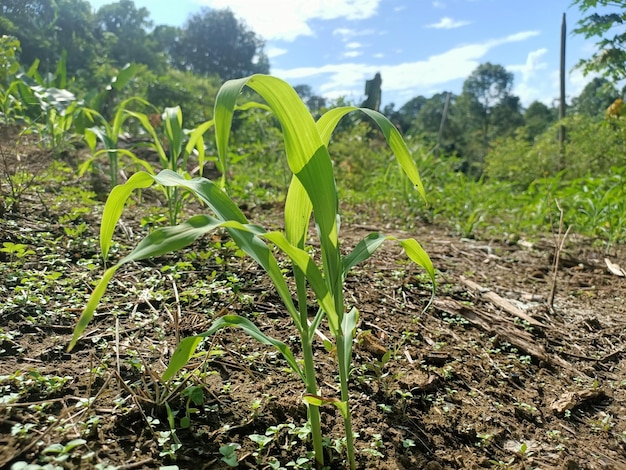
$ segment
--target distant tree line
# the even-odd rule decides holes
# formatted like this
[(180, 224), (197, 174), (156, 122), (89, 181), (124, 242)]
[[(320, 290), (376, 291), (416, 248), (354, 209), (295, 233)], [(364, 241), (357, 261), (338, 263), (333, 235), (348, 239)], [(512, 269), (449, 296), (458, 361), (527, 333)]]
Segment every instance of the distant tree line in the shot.
[(216, 10), (203, 8), (190, 16), (182, 27), (154, 25), (146, 8), (137, 8), (132, 0), (122, 0), (104, 5), (95, 12), (87, 0), (0, 0), (0, 35), (12, 35), (21, 41), (20, 61), (26, 67), (38, 59), (42, 73), (53, 71), (63, 51), (67, 51), (67, 75), (77, 76), (101, 66), (122, 67), (128, 63), (143, 64), (156, 73), (163, 73), (168, 67), (204, 76), (215, 75), (224, 80), (254, 73), (269, 73), (269, 63), (265, 53), (263, 40), (236, 18), (230, 10)]
[[(72, 85), (84, 91), (100, 88), (109, 83), (115, 72), (129, 63), (141, 64), (140, 78), (132, 91), (145, 97), (156, 106), (181, 106), (191, 121), (208, 118), (207, 104), (221, 81), (257, 73), (269, 73), (269, 62), (264, 50), (264, 40), (237, 19), (231, 11), (202, 8), (190, 16), (181, 27), (154, 24), (147, 8), (137, 8), (132, 0), (118, 0), (94, 10), (88, 0), (0, 0), (0, 35), (15, 36), (20, 42), (19, 61), (25, 69), (38, 60), (40, 73), (53, 72), (63, 52), (67, 51), (67, 74), (75, 79)], [(535, 101), (524, 110), (518, 96), (513, 95), (513, 75), (500, 65), (484, 62), (465, 80), (461, 93), (442, 92), (430, 97), (416, 96), (397, 109), (392, 102), (382, 112), (395, 122), (405, 135), (415, 136), (442, 155), (455, 155), (460, 159), (460, 170), (475, 176), (482, 176), (487, 155), (504, 139), (522, 139), (530, 145), (552, 127), (559, 117), (556, 107)], [(599, 51), (590, 59), (579, 64), (585, 71), (601, 72), (603, 76), (594, 78), (577, 97), (571, 99), (568, 113), (599, 120), (604, 118), (606, 111), (625, 91), (618, 91), (613, 83), (626, 76), (626, 33), (620, 31), (612, 38), (613, 27), (626, 24), (626, 0), (573, 0), (586, 16), (575, 31), (588, 37), (599, 37)], [(347, 103), (341, 99), (332, 103), (314, 93), (310, 85), (302, 84), (294, 87), (312, 113), (317, 116), (326, 108)], [(617, 7), (617, 12), (600, 15), (592, 10), (596, 5)]]

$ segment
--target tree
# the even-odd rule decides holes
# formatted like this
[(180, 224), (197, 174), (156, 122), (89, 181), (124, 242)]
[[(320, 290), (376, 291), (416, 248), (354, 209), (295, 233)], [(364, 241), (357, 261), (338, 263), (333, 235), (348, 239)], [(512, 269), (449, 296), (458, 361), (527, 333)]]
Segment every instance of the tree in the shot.
[[(437, 144), (439, 144), (439, 149), (443, 154), (448, 155), (459, 153), (459, 138), (460, 132), (455, 114), (458, 110), (455, 105), (459, 96), (446, 92), (434, 94), (431, 98), (426, 99), (406, 133), (421, 135), (432, 149)], [(447, 99), (449, 100), (447, 113), (443, 128), (441, 126)]]
[(491, 133), (489, 137), (490, 140), (493, 136), (502, 137), (512, 135), (516, 129), (524, 125), (524, 119), (521, 110), (520, 98), (514, 95), (509, 94), (501, 98), (503, 99), (492, 107), (490, 114), (490, 121)]
[(58, 17), (58, 13), (55, 2), (51, 0), (3, 0), (0, 6), (0, 15), (5, 20), (0, 23), (0, 35), (14, 35), (20, 42), (21, 46), (20, 63), (30, 65), (38, 58), (41, 63), (40, 71), (45, 72), (53, 70), (56, 65), (54, 44), (56, 36), (55, 23)]
[(40, 62), (39, 72), (45, 73), (53, 71), (64, 50), (67, 52), (67, 72), (72, 75), (92, 61), (98, 54), (98, 44), (93, 33), (94, 27), (94, 17), (90, 3), (86, 0), (3, 0), (0, 4), (0, 35), (8, 34), (20, 39), (21, 45), (20, 63), (28, 67), (38, 58)]
[(168, 64), (172, 65), (173, 61), (173, 57), (182, 32), (181, 28), (167, 25), (157, 25), (151, 33), (152, 40), (156, 43), (156, 49), (164, 53), (167, 59)]
[(224, 80), (246, 76), (256, 73), (269, 73), (269, 61), (264, 52), (264, 42), (252, 31), (238, 21), (230, 10), (213, 10), (206, 8), (202, 8), (199, 13), (192, 15), (183, 26), (179, 40), (175, 47), (172, 62), (175, 67), (202, 75), (210, 75), (215, 74)]
[(481, 174), (484, 158), (489, 148), (490, 141), (495, 137), (505, 137), (514, 131), (523, 121), (519, 102), (519, 98), (510, 94), (513, 84), (513, 74), (507, 71), (503, 66), (486, 63), (478, 66), (466, 80), (463, 85), (463, 92), (455, 103), (457, 124), (461, 132), (460, 138), (463, 146), (462, 156), (466, 171), (477, 175)]
[(401, 129), (406, 132), (411, 128), (420, 111), (428, 100), (423, 96), (420, 95), (411, 99), (402, 106), (394, 115)]
[(529, 106), (524, 113), (523, 117), (524, 119), (524, 123), (528, 131), (528, 136), (529, 140), (534, 141), (534, 139), (548, 129), (548, 127), (556, 121), (557, 116), (557, 112), (556, 108), (550, 108), (542, 102), (534, 101)]
[(606, 78), (596, 77), (588, 83), (583, 90), (580, 95), (572, 100), (572, 107), (574, 112), (590, 117), (603, 117), (606, 110), (619, 96), (617, 89)]
[(120, 1), (102, 6), (96, 13), (96, 20), (101, 32), (103, 41), (106, 45), (106, 50), (107, 57), (113, 65), (121, 67), (128, 63), (139, 63), (147, 65), (151, 70), (160, 71), (164, 70), (165, 58), (158, 49), (156, 40), (147, 32), (154, 25), (149, 18), (149, 11), (144, 7), (137, 9), (133, 0), (120, 0)]
[(101, 47), (94, 34), (95, 18), (90, 3), (85, 0), (57, 0), (58, 16), (55, 23), (56, 37), (55, 63), (59, 59), (63, 50), (67, 52), (67, 71), (68, 75), (74, 75), (81, 69), (87, 68), (102, 52)]
[[(623, 27), (626, 22), (626, 0), (574, 0), (572, 5), (577, 5), (581, 13), (585, 16), (579, 21), (574, 33), (581, 34), (587, 39), (594, 37), (599, 39), (596, 45), (599, 49), (588, 59), (581, 59), (577, 65), (586, 74), (590, 72), (597, 72), (616, 81), (626, 78), (626, 32)], [(599, 8), (603, 10), (602, 13), (591, 12)]]

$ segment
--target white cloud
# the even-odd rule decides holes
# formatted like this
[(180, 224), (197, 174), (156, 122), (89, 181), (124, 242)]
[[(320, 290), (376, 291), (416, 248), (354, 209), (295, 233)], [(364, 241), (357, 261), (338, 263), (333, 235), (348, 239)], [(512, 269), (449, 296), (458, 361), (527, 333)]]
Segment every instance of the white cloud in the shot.
[(537, 50), (529, 52), (525, 63), (520, 65), (513, 65), (506, 67), (510, 70), (521, 74), (522, 81), (526, 82), (533, 78), (537, 70), (545, 69), (547, 67), (547, 63), (541, 61), (541, 59), (548, 51), (545, 47)]
[(436, 0), (434, 1), (433, 1), (432, 5), (434, 8), (438, 8), (442, 9), (445, 8), (446, 5), (441, 1)]
[[(567, 81), (568, 81), (566, 89), (568, 100), (572, 97), (579, 96), (583, 90), (585, 86), (595, 78), (600, 76), (600, 74), (593, 72), (586, 75), (583, 72), (580, 68), (575, 68), (570, 71), (567, 77)], [(558, 75), (559, 74), (555, 73), (555, 79), (554, 83), (558, 83)]]
[(545, 47), (537, 50), (529, 52), (525, 64), (507, 66), (507, 69), (519, 75), (514, 84), (513, 94), (518, 95), (524, 106), (528, 106), (532, 101), (540, 101), (548, 104), (554, 98), (553, 94), (556, 87), (545, 87), (545, 80), (537, 80), (537, 71), (547, 69), (548, 64), (542, 61), (543, 57), (548, 51)]
[(363, 36), (375, 34), (375, 30), (371, 29), (360, 30), (356, 30), (347, 28), (338, 28), (333, 31), (333, 35), (341, 36), (341, 41), (347, 41), (355, 37), (359, 36)]
[(375, 15), (381, 0), (268, 0), (264, 1), (254, 0), (196, 0), (201, 4), (217, 9), (230, 8), (236, 16), (244, 20), (250, 28), (266, 40), (279, 40), (292, 41), (301, 36), (310, 36), (315, 35), (309, 25), (309, 20), (316, 19), (327, 20), (341, 18), (352, 20), (360, 20), (369, 18)]
[[(317, 76), (324, 77), (325, 82), (319, 87), (324, 96), (335, 96), (340, 89), (343, 93), (347, 89), (358, 96), (362, 96), (365, 80), (370, 78), (377, 72), (381, 73), (383, 80), (383, 92), (394, 92), (398, 93), (427, 88), (431, 89), (452, 81), (466, 78), (480, 65), (484, 56), (493, 48), (508, 43), (522, 41), (539, 33), (535, 31), (527, 31), (480, 43), (463, 45), (420, 61), (383, 65), (371, 65), (353, 62), (338, 64), (329, 64), (318, 67), (301, 67), (290, 69), (273, 69), (274, 74), (286, 80), (302, 80)], [(535, 62), (540, 58), (542, 54), (535, 54), (534, 58)]]
[(384, 53), (376, 53), (372, 55), (374, 56), (373, 57), (377, 59), (380, 59), (386, 56), (385, 55)]
[(285, 54), (289, 51), (287, 49), (276, 47), (268, 47), (266, 51), (267, 56), (271, 59), (272, 58), (277, 57)]
[(358, 51), (348, 51), (343, 54), (344, 57), (351, 58), (357, 57), (362, 55), (362, 52)]
[(427, 25), (426, 28), (445, 29), (453, 29), (468, 25), (472, 22), (460, 20), (454, 20), (449, 17), (443, 17), (439, 22)]
[(349, 43), (345, 44), (346, 48), (353, 49), (357, 49), (362, 47), (362, 44), (358, 42), (351, 42)]

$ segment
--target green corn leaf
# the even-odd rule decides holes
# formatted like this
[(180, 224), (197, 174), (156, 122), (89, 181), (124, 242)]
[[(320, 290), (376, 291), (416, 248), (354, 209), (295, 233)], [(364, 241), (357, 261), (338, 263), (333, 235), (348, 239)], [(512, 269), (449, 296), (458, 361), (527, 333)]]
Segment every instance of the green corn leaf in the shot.
[(305, 189), (299, 179), (293, 176), (286, 198), (284, 215), (285, 219), (285, 230), (286, 236), (290, 243), (303, 249), (307, 235), (312, 212), (312, 205)]
[(73, 335), (67, 350), (69, 353), (73, 348), (91, 320), (99, 303), (107, 288), (108, 284), (120, 265), (116, 265), (106, 270), (96, 287), (92, 293), (89, 300), (76, 325), (74, 329)]
[(148, 173), (153, 174), (155, 173), (154, 169), (149, 162), (139, 158), (132, 152), (126, 149), (117, 149), (113, 150), (101, 149), (94, 153), (93, 156), (80, 165), (78, 172), (79, 176), (83, 176), (92, 166), (94, 161), (98, 159), (101, 155), (105, 154), (114, 153), (117, 155), (123, 155), (129, 158), (135, 165), (143, 167)]
[(158, 256), (182, 249), (192, 243), (199, 237), (206, 233), (224, 225), (221, 221), (206, 215), (198, 215), (191, 218), (186, 222), (173, 227), (166, 227), (155, 230), (142, 240), (130, 254), (120, 260), (117, 264), (106, 271), (94, 290), (75, 328), (68, 350), (72, 349), (93, 317), (98, 304), (115, 272), (125, 263), (131, 262)]
[(350, 269), (360, 263), (370, 258), (376, 250), (387, 238), (386, 236), (378, 233), (370, 233), (356, 245), (350, 253), (342, 258), (343, 270), (344, 278)]
[(174, 170), (177, 169), (177, 160), (182, 151), (182, 147), (184, 135), (182, 126), (183, 120), (182, 111), (180, 106), (165, 108), (163, 115), (164, 117), (164, 121), (165, 135), (169, 145), (170, 161), (169, 168)]
[(144, 172), (137, 172), (129, 178), (127, 182), (121, 185), (116, 186), (111, 192), (108, 197), (103, 211), (102, 220), (100, 231), (100, 245), (103, 258), (107, 259), (112, 240), (113, 233), (118, 221), (121, 216), (125, 203), (134, 190), (147, 188), (154, 183), (154, 177), (148, 173)]
[(136, 261), (149, 258), (161, 256), (165, 254), (177, 251), (189, 245), (201, 236), (226, 224), (208, 215), (197, 215), (190, 218), (185, 222), (175, 226), (164, 227), (157, 229), (152, 232), (141, 241), (129, 255), (120, 260), (120, 264), (132, 261)]
[(337, 407), (342, 415), (343, 418), (345, 419), (348, 413), (348, 408), (347, 403), (336, 398), (328, 398), (313, 394), (307, 393), (304, 394), (302, 399), (305, 404), (318, 407), (329, 404)]
[(338, 361), (339, 366), (344, 368), (343, 372), (347, 378), (348, 377), (351, 364), (353, 338), (354, 340), (354, 334), (358, 320), (359, 312), (354, 306), (350, 311), (343, 316), (341, 326), (342, 334), (337, 336), (337, 348), (338, 354), (343, 354), (343, 360)]
[(408, 257), (414, 262), (425, 269), (431, 280), (432, 284), (432, 290), (431, 299), (425, 309), (428, 309), (434, 298), (436, 286), (436, 277), (434, 267), (427, 253), (415, 239), (397, 239), (402, 246)]
[(209, 120), (199, 125), (193, 129), (189, 136), (189, 138), (185, 147), (184, 156), (185, 160), (193, 152), (194, 148), (197, 150), (197, 158), (200, 176), (202, 176), (205, 163), (205, 156), (204, 135), (214, 124), (214, 120)]
[[(291, 293), (287, 285), (277, 262), (271, 251), (261, 239), (256, 236), (265, 232), (261, 229), (253, 229), (247, 225), (248, 220), (238, 207), (218, 185), (204, 178), (196, 178), (189, 180), (170, 170), (163, 170), (157, 175), (153, 175), (143, 172), (138, 172), (131, 176), (127, 182), (114, 188), (108, 198), (103, 212), (100, 239), (102, 254), (106, 260), (110, 247), (115, 227), (122, 213), (125, 203), (134, 190), (148, 187), (154, 182), (166, 186), (173, 186), (182, 187), (189, 190), (209, 206), (240, 248), (259, 263), (271, 278), (280, 296), (299, 330), (304, 327), (300, 319), (291, 297)], [(157, 243), (157, 239), (148, 237), (134, 250), (138, 250), (144, 243)], [(171, 232), (165, 232), (174, 235), (176, 227), (170, 227)], [(184, 226), (181, 231), (189, 230), (189, 226)], [(163, 228), (152, 233), (160, 233)], [(181, 233), (181, 237), (187, 236)]]
[(222, 328), (231, 327), (238, 327), (262, 344), (274, 346), (284, 357), (294, 372), (295, 372), (305, 381), (304, 374), (288, 346), (284, 343), (268, 336), (259, 330), (257, 326), (247, 319), (237, 315), (226, 315), (217, 319), (206, 332), (196, 336), (188, 337), (182, 340), (178, 347), (172, 356), (167, 368), (162, 377), (163, 380), (169, 380), (182, 368), (187, 364), (195, 352), (197, 347), (201, 340), (213, 334)]
[(329, 290), (319, 269), (309, 254), (305, 251), (291, 244), (281, 232), (269, 232), (262, 235), (281, 249), (304, 274), (306, 279), (316, 295), (316, 299), (321, 307), (326, 313), (331, 331), (336, 335), (339, 330), (339, 326), (340, 318), (335, 306), (333, 294), (335, 293)]
[(222, 188), (226, 186), (226, 176), (228, 169), (228, 153), (227, 151), (234, 110), (247, 110), (253, 108), (258, 108), (270, 111), (269, 107), (261, 103), (249, 102), (239, 106), (236, 105), (237, 100), (248, 79), (243, 77), (242, 79), (232, 80), (225, 83), (218, 92), (214, 110), (214, 117), (216, 133), (216, 141), (218, 152), (218, 159), (217, 163), (218, 169), (222, 172), (222, 176), (220, 184)]
[(133, 78), (137, 71), (138, 66), (134, 63), (131, 63), (124, 66), (118, 73), (111, 81), (110, 87), (120, 92), (128, 82)]
[(370, 109), (349, 106), (332, 109), (321, 116), (317, 123), (318, 130), (325, 144), (327, 146), (331, 136), (340, 120), (346, 115), (352, 112), (362, 112), (372, 119), (380, 129), (385, 137), (389, 146), (394, 153), (401, 167), (415, 186), (422, 197), (426, 202), (426, 195), (424, 187), (419, 176), (419, 172), (401, 135), (395, 126), (385, 116), (378, 112)]
[(157, 151), (162, 168), (170, 168), (169, 160), (158, 135), (149, 118), (147, 114), (131, 111), (126, 111), (126, 115), (133, 117), (139, 121), (144, 129), (149, 133), (152, 139), (150, 145)]
[(63, 49), (60, 60), (58, 61), (53, 83), (57, 87), (61, 89), (65, 89), (67, 84), (67, 70), (66, 66), (67, 58), (67, 51)]
[(425, 269), (432, 282), (432, 296), (426, 308), (428, 308), (433, 301), (436, 284), (436, 279), (434, 267), (427, 253), (415, 239), (402, 239), (377, 233), (371, 233), (361, 240), (350, 253), (342, 258), (343, 264), (343, 275), (345, 277), (350, 269), (356, 265), (368, 259), (385, 240), (393, 240), (398, 242), (403, 248), (408, 257), (414, 262), (424, 269)]
[(132, 97), (123, 101), (118, 105), (117, 110), (114, 116), (113, 121), (111, 128), (111, 132), (110, 136), (113, 138), (117, 145), (118, 138), (121, 133), (121, 129), (123, 124), (130, 114), (128, 114), (127, 108), (131, 103), (136, 102), (150, 108), (154, 108), (148, 101), (142, 98), (138, 97)]

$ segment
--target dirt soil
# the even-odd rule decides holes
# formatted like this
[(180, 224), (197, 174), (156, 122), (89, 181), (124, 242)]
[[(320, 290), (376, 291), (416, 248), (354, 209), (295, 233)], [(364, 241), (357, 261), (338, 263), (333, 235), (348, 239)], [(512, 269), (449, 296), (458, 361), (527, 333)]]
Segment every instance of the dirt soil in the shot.
[[(176, 337), (204, 332), (216, 316), (234, 312), (251, 318), (264, 332), (289, 344), (296, 355), (300, 352), (296, 332), (266, 276), (248, 258), (241, 258), (222, 233), (203, 238), (182, 253), (124, 267), (114, 278), (83, 338), (71, 353), (65, 352), (76, 320), (103, 271), (97, 241), (102, 204), (96, 195), (76, 195), (77, 188), (93, 189), (89, 178), (80, 179), (23, 138), (16, 147), (14, 134), (3, 131), (2, 194), (4, 202), (0, 223), (0, 243), (21, 243), (34, 253), (0, 252), (0, 469), (23, 462), (51, 468), (216, 468), (231, 468), (222, 460), (227, 444), (240, 445), (233, 457), (241, 468), (311, 468), (310, 446), (305, 437), (306, 409), (302, 402), (303, 386), (278, 353), (233, 330), (222, 331), (205, 342), (204, 353), (191, 360), (183, 383), (164, 384), (158, 380), (176, 346)], [(556, 238), (551, 235), (534, 239), (461, 239), (443, 226), (427, 225), (405, 234), (387, 221), (366, 220), (341, 228), (346, 249), (372, 230), (417, 239), (429, 253), (438, 272), (437, 294), (431, 307), (425, 310), (431, 291), (426, 275), (409, 263), (394, 244), (385, 245), (369, 262), (358, 266), (346, 280), (346, 302), (361, 311), (351, 377), (353, 423), (359, 469), (626, 469), (626, 279), (609, 269), (605, 260), (626, 267), (626, 250), (621, 246), (606, 248), (570, 233), (560, 254), (556, 283), (553, 277)], [(328, 438), (327, 468), (346, 468), (341, 448), (342, 422), (339, 412), (331, 406), (322, 408), (323, 431)], [(142, 209), (134, 205), (124, 217), (125, 228), (116, 232), (116, 260), (128, 252), (147, 230), (138, 224)], [(319, 385), (324, 396), (338, 396), (335, 360), (319, 340), (315, 343)], [(279, 219), (280, 206), (248, 207), (252, 222), (270, 223)], [(143, 205), (158, 203), (159, 194), (146, 191)], [(187, 408), (191, 408), (189, 427), (181, 425)], [(18, 178), (20, 169), (29, 171), (33, 178)], [(69, 218), (81, 204), (89, 209)], [(168, 406), (173, 417), (174, 434), (168, 421)], [(263, 435), (272, 439), (264, 445), (256, 443)]]

